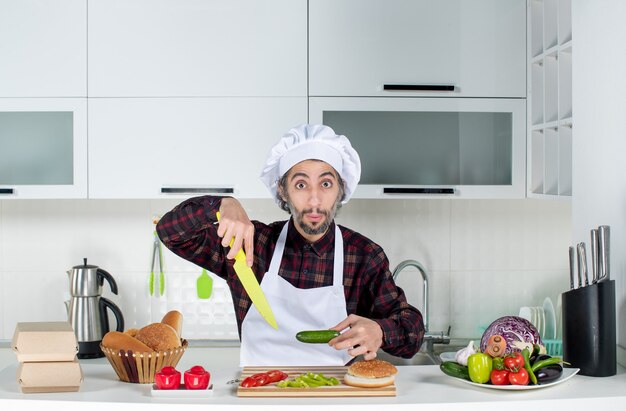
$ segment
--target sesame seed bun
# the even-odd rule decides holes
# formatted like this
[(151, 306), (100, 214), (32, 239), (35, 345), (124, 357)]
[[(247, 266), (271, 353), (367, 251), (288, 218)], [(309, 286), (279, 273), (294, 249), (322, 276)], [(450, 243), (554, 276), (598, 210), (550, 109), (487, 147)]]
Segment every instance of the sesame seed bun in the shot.
[(387, 361), (374, 359), (376, 360), (361, 361), (353, 363), (348, 369), (346, 374), (344, 377), (344, 383), (348, 385), (360, 387), (372, 388), (388, 386), (393, 384), (395, 380), (395, 374), (397, 374), (397, 368)]

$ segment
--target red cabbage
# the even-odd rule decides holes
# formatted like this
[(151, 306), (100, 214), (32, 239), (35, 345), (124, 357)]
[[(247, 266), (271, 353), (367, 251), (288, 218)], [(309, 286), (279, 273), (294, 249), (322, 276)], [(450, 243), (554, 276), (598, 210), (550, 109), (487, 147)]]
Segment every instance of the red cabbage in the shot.
[(480, 347), (481, 352), (485, 352), (489, 338), (494, 335), (501, 335), (507, 341), (506, 354), (522, 350), (511, 345), (515, 341), (534, 344), (543, 344), (539, 333), (535, 326), (530, 321), (518, 316), (504, 316), (493, 321), (486, 329), (481, 338)]

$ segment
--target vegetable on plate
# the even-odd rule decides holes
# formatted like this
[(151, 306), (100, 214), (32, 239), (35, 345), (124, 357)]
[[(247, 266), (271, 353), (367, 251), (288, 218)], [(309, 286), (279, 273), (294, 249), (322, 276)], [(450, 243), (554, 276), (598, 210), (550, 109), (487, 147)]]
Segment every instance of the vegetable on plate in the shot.
[(490, 379), (493, 364), (492, 357), (486, 354), (482, 353), (476, 353), (468, 356), (468, 368), (470, 380), (474, 382), (482, 384), (487, 383)]
[(441, 371), (450, 376), (463, 379), (470, 380), (469, 372), (468, 367), (458, 363), (454, 361), (445, 361), (440, 364)]
[(480, 344), (480, 351), (485, 353), (489, 341), (492, 336), (498, 335), (504, 338), (506, 345), (505, 354), (521, 350), (525, 345), (543, 344), (539, 333), (535, 326), (530, 321), (518, 316), (505, 316), (497, 319), (491, 323), (483, 333)]

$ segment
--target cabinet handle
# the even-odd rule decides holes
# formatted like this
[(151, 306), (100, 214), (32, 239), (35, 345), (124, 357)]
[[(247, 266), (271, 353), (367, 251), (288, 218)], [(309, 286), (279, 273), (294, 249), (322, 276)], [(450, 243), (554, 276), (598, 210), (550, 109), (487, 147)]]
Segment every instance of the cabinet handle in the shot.
[(11, 188), (0, 188), (0, 194), (13, 194), (14, 192), (15, 191)]
[(234, 193), (234, 188), (214, 187), (204, 187), (200, 188), (182, 187), (178, 188), (170, 187), (161, 187), (161, 193), (172, 194), (184, 194), (203, 193), (207, 193), (230, 194)]
[(446, 195), (454, 194), (454, 188), (403, 188), (383, 187), (383, 193), (388, 194), (448, 194)]
[(455, 91), (455, 85), (437, 84), (384, 84), (383, 89), (387, 91)]

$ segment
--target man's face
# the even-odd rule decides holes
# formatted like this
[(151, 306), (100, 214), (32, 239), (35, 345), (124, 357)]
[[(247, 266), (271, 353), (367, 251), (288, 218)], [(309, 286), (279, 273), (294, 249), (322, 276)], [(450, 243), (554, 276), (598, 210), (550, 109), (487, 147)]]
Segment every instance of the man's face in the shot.
[(337, 174), (333, 167), (323, 161), (313, 160), (305, 160), (293, 166), (287, 173), (286, 184), (287, 192), (282, 194), (290, 209), (296, 228), (310, 242), (316, 241), (323, 236), (333, 220), (341, 200), (341, 192)]

